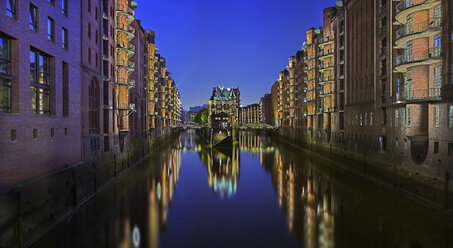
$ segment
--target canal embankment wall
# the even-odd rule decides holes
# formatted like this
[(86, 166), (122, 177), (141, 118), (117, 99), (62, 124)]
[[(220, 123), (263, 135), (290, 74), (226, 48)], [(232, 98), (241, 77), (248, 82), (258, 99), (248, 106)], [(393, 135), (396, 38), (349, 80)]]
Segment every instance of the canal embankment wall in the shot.
[(296, 147), (307, 156), (312, 156), (325, 161), (331, 166), (344, 172), (355, 175), (382, 188), (389, 190), (401, 195), (429, 208), (453, 216), (453, 186), (450, 182), (448, 173), (445, 177), (439, 178), (430, 174), (425, 174), (422, 172), (415, 172), (408, 167), (405, 167), (403, 161), (394, 161), (376, 152), (372, 152), (364, 148), (352, 148), (346, 144), (330, 144), (311, 142), (306, 136), (304, 130), (293, 128), (280, 128), (273, 130), (259, 130), (261, 132), (271, 136), (277, 141), (289, 145)]
[(43, 235), (91, 199), (98, 193), (106, 188), (131, 169), (137, 166), (141, 160), (161, 146), (170, 142), (179, 136), (180, 130), (167, 128), (147, 132), (146, 136), (141, 133), (131, 133), (126, 147), (122, 152), (93, 161), (87, 161), (76, 164), (1, 190), (0, 195), (0, 248), (7, 247), (21, 247), (26, 246)]

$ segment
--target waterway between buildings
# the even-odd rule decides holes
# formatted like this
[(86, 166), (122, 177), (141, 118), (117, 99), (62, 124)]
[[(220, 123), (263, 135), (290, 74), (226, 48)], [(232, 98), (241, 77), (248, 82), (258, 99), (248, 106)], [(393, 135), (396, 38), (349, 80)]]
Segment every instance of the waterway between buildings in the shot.
[(332, 247), (453, 247), (453, 220), (388, 191), (380, 189), (357, 178), (339, 172), (324, 162), (317, 161), (299, 151), (273, 142), (268, 138), (251, 133), (241, 132), (238, 147), (223, 149), (210, 149), (202, 148), (194, 131), (186, 131), (174, 142), (144, 160), (142, 165), (131, 171), (35, 243), (31, 247)]

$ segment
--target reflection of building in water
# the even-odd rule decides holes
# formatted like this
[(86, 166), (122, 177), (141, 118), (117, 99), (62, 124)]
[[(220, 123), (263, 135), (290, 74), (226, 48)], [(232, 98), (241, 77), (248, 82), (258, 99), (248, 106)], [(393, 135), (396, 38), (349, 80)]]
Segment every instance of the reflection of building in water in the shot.
[(151, 185), (149, 193), (148, 221), (149, 233), (148, 232), (149, 247), (158, 247), (158, 242), (160, 233), (160, 229), (165, 227), (167, 219), (168, 209), (172, 201), (176, 185), (179, 179), (179, 176), (181, 164), (181, 149), (172, 149), (163, 157), (162, 161), (157, 161), (162, 164), (162, 166), (151, 181)]
[(180, 135), (179, 142), (180, 140), (179, 144), (182, 149), (184, 152), (195, 151), (200, 152), (202, 148), (202, 146), (201, 144), (197, 144), (198, 139), (200, 139), (196, 133), (197, 132), (193, 129), (189, 129)]
[(271, 143), (271, 141), (269, 137), (262, 135), (258, 135), (254, 132), (241, 132), (239, 136), (239, 144), (241, 151), (242, 151), (255, 155), (259, 155), (260, 159), (260, 164), (265, 164), (265, 155), (268, 154), (274, 153), (275, 149), (275, 148)]
[(330, 180), (326, 178), (311, 167), (311, 164), (297, 164), (297, 157), (291, 157), (289, 153), (275, 149), (274, 152), (274, 159), (265, 159), (266, 167), (269, 167), (268, 163), (273, 163), (271, 170), (273, 184), (277, 193), (279, 207), (286, 211), (288, 228), (297, 238), (303, 240), (305, 247), (333, 247), (334, 243), (334, 219), (333, 215), (334, 207), (334, 202), (330, 187)]
[(206, 151), (202, 151), (207, 157), (206, 164), (208, 168), (208, 181), (209, 185), (214, 191), (218, 195), (222, 197), (229, 197), (235, 194), (237, 190), (237, 185), (239, 178), (239, 149), (236, 147), (230, 147), (232, 148), (217, 149), (213, 149)]

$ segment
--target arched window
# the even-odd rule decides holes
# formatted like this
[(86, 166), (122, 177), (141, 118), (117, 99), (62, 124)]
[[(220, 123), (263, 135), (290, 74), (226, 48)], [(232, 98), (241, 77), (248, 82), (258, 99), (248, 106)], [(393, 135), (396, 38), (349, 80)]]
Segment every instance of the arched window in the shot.
[(99, 88), (97, 82), (94, 80), (92, 80), (89, 89), (89, 133), (92, 134), (99, 134)]

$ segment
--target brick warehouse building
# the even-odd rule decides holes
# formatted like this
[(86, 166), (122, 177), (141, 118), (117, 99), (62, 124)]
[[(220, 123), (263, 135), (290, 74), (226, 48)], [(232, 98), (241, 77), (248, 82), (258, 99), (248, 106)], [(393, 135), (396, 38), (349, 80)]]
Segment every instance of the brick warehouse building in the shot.
[[(323, 15), (323, 27), (309, 29), (303, 46), (304, 62), (303, 73), (296, 69), (296, 95), (304, 99), (296, 104), (296, 108), (301, 109), (304, 114), (299, 129), (293, 129), (302, 140), (327, 147), (333, 144), (333, 148), (359, 158), (367, 158), (385, 163), (389, 161), (407, 170), (442, 179), (452, 174), (453, 154), (453, 98), (451, 92), (452, 86), (452, 15), (453, 7), (451, 1), (431, 0), (405, 1), (375, 0), (350, 0), (337, 2), (335, 8), (325, 8)], [(295, 127), (288, 122), (292, 107), (289, 100), (289, 66), (279, 74), (278, 110), (272, 114), (279, 117), (279, 127)]]
[(81, 7), (79, 1), (55, 1), (51, 3), (43, 0), (35, 1), (22, 0), (18, 1), (10, 1), (0, 0), (0, 45), (2, 50), (1, 55), (0, 82), (0, 154), (0, 185), (6, 185), (24, 180), (31, 177), (40, 175), (59, 168), (63, 165), (73, 164), (82, 160), (81, 121), (81, 100), (82, 82), (80, 70), (81, 58), (80, 29), (80, 11)]
[[(160, 106), (167, 101), (172, 102), (173, 124), (178, 126), (180, 118), (180, 97), (174, 81), (168, 95), (152, 100), (150, 96), (158, 93), (150, 82), (155, 71), (154, 64), (159, 58), (155, 55), (154, 32), (144, 30), (134, 16), (135, 1), (123, 0), (77, 1), (60, 0), (56, 1), (44, 0), (26, 1), (0, 0), (0, 43), (1, 47), (0, 94), (0, 154), (0, 187), (11, 185), (62, 168), (83, 162), (104, 163), (120, 157), (131, 148), (137, 137), (145, 137), (145, 133), (155, 131), (161, 133), (162, 124), (153, 121), (146, 101), (153, 101)], [(25, 77), (30, 72), (31, 80)], [(147, 125), (152, 122), (157, 125)]]

